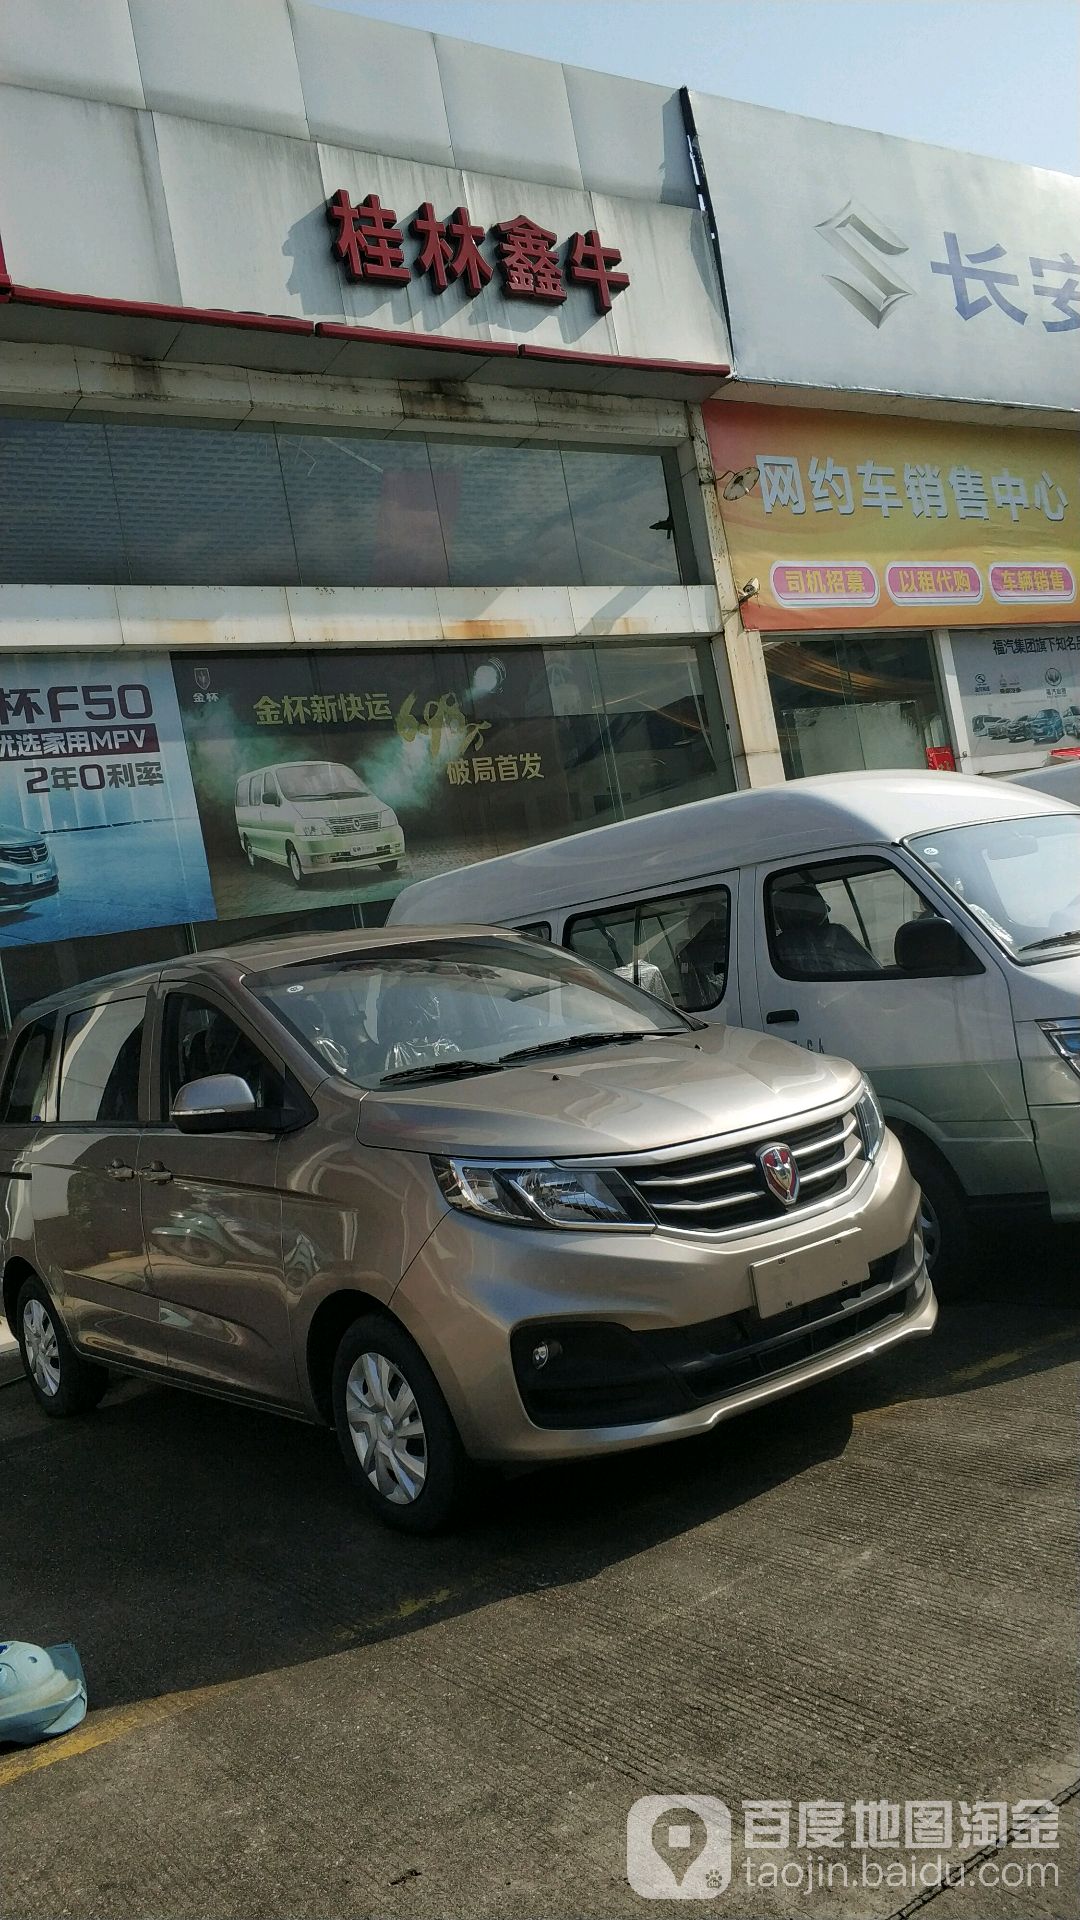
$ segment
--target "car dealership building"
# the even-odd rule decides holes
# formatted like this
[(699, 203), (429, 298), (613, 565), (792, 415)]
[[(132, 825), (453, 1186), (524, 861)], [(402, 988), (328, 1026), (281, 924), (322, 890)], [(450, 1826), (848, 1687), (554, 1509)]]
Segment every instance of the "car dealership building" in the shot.
[(102, 0), (84, 10), (45, 0), (0, 20), (0, 651), (0, 987), (4, 1015), (65, 981), (278, 927), (377, 924), (406, 879), (607, 820), (790, 774), (866, 765), (1028, 766), (1080, 732), (1080, 270), (1069, 255), (1080, 182), (405, 30), (298, 0)]

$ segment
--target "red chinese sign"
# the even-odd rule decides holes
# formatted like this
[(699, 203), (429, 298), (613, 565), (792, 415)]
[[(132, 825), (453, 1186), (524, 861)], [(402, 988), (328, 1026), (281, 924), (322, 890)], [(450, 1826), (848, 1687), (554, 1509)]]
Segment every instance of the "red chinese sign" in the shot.
[[(412, 265), (405, 263), (405, 236), (397, 214), (372, 193), (355, 205), (347, 191), (340, 188), (326, 204), (327, 219), (336, 230), (331, 247), (350, 281), (397, 285), (427, 276), (434, 292), (444, 293), (452, 281), (461, 283), (473, 298), (494, 278), (495, 267), (481, 250), (486, 229), (471, 222), (467, 208), (461, 204), (445, 219), (439, 219), (430, 200), (421, 204), (407, 229), (421, 245)], [(598, 314), (609, 313), (615, 296), (631, 283), (618, 248), (604, 245), (596, 229), (571, 234), (562, 264), (557, 254), (558, 236), (522, 214), (491, 228), (503, 296), (560, 305), (567, 297), (567, 283), (590, 288)]]

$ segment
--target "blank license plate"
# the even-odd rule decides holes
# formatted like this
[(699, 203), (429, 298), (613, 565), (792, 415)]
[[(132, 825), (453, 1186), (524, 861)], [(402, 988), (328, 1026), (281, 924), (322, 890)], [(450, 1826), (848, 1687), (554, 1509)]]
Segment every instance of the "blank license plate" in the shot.
[(869, 1277), (869, 1264), (860, 1249), (861, 1232), (854, 1227), (812, 1245), (751, 1266), (751, 1276), (759, 1315), (764, 1318), (783, 1313), (806, 1302), (864, 1281)]

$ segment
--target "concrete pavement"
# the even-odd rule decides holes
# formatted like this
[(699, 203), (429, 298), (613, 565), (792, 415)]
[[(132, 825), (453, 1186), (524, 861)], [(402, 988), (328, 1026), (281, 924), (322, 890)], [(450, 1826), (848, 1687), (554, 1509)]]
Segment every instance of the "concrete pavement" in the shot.
[(23, 1371), (18, 1344), (5, 1319), (0, 1315), (0, 1387), (21, 1378)]
[(202, 1400), (125, 1385), (85, 1422), (45, 1423), (20, 1385), (1, 1393), (0, 1630), (39, 1639), (75, 1638), (87, 1667), (92, 1709), (83, 1729), (50, 1747), (0, 1755), (0, 1916), (55, 1916), (439, 1916), (679, 1916), (693, 1907), (638, 1897), (626, 1884), (624, 1828), (631, 1803), (648, 1793), (717, 1795), (736, 1811), (733, 1885), (710, 1909), (727, 1915), (901, 1915), (916, 1895), (886, 1884), (797, 1893), (748, 1881), (742, 1801), (1060, 1800), (1059, 1887), (948, 1889), (920, 1908), (932, 1920), (1077, 1911), (1071, 1789), (1076, 1781), (1076, 1410), (1080, 1331), (1074, 1240), (1035, 1250), (1028, 1238), (962, 1298), (946, 1299), (935, 1338), (722, 1429), (708, 1441), (515, 1482), (454, 1539), (423, 1543), (385, 1534), (351, 1503), (330, 1435)]

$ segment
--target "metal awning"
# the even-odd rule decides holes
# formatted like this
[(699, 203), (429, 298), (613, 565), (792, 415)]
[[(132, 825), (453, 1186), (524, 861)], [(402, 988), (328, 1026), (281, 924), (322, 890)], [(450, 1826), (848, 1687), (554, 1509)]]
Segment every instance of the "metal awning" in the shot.
[(199, 309), (78, 294), (2, 281), (0, 285), (0, 339), (30, 344), (79, 346), (165, 364), (214, 364), (276, 372), (358, 378), (492, 384), (505, 387), (536, 387), (698, 403), (717, 394), (731, 375), (729, 366), (607, 356), (519, 343), (463, 339), (270, 314)]

